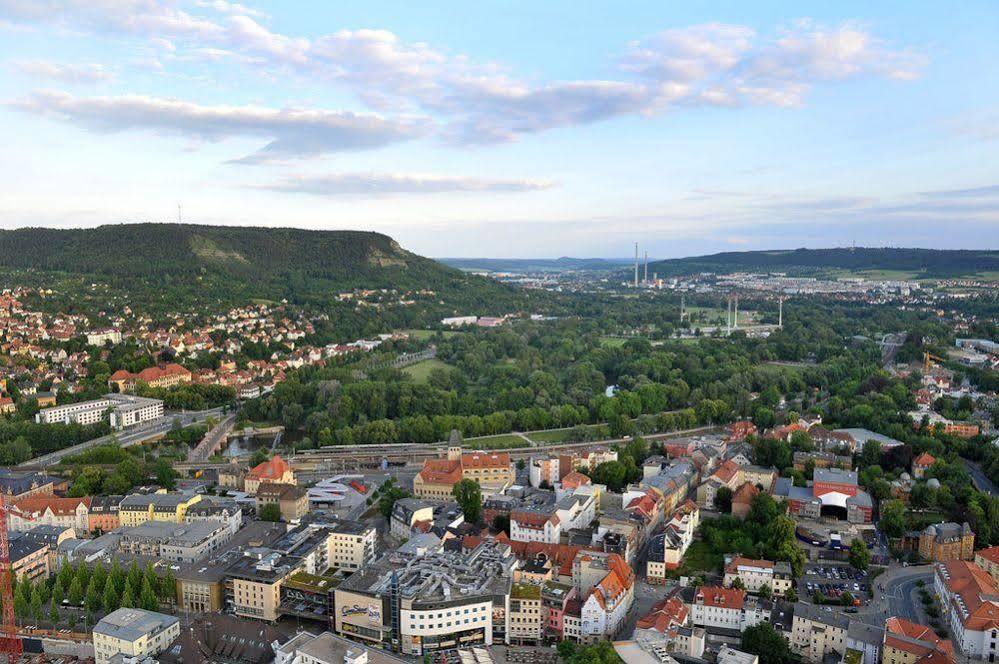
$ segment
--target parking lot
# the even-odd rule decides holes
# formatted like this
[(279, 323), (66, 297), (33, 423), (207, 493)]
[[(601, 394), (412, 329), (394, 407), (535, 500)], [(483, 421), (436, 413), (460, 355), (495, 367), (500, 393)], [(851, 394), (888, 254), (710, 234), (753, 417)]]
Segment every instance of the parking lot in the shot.
[(867, 602), (870, 596), (870, 588), (867, 575), (848, 565), (827, 564), (807, 564), (804, 573), (798, 583), (798, 596), (812, 598), (816, 592), (829, 602), (837, 602), (841, 601), (843, 594), (848, 592), (855, 600), (854, 606), (859, 606)]

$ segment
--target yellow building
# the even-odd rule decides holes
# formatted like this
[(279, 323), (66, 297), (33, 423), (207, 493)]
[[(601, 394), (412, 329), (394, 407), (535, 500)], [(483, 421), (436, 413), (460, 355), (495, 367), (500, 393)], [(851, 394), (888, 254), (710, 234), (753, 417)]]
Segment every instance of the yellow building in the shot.
[(492, 453), (479, 451), (464, 454), (461, 447), (453, 446), (448, 449), (447, 459), (429, 459), (425, 461), (424, 467), (414, 479), (414, 495), (419, 498), (438, 500), (450, 499), (454, 486), (463, 479), (472, 479), (482, 487), (483, 497), (487, 497), (513, 483), (515, 477), (509, 453), (505, 452)]
[(162, 521), (174, 523), (183, 523), (188, 509), (201, 500), (201, 496), (197, 494), (166, 493), (165, 489), (153, 494), (136, 494), (130, 495), (123, 499), (119, 508), (119, 520), (121, 526), (133, 526), (140, 525), (149, 521)]
[(951, 522), (928, 526), (919, 536), (919, 554), (926, 561), (941, 562), (949, 560), (973, 560), (975, 535), (967, 521), (962, 525)]
[(509, 610), (508, 635), (511, 643), (518, 644), (537, 644), (542, 637), (544, 622), (544, 614), (542, 610), (541, 587), (530, 583), (519, 582), (512, 585), (510, 593)]
[(117, 655), (140, 658), (157, 655), (167, 649), (171, 643), (180, 636), (180, 627), (178, 618), (155, 612), (132, 608), (121, 608), (107, 615), (94, 626), (93, 638), (96, 664), (107, 664)]
[(975, 553), (974, 561), (980, 568), (986, 572), (999, 584), (999, 546), (993, 546), (979, 551)]

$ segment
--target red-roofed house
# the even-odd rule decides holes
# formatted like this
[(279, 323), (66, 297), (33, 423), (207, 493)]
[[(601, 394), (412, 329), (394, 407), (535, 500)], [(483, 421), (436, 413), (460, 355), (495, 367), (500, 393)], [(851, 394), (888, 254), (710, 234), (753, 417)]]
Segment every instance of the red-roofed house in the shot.
[(705, 627), (740, 630), (743, 625), (743, 610), (746, 598), (746, 591), (733, 588), (726, 588), (719, 586), (702, 586), (696, 590), (691, 607), (691, 618), (694, 625)]
[(294, 475), (289, 465), (280, 456), (275, 454), (271, 459), (256, 466), (247, 473), (244, 482), (244, 490), (250, 494), (255, 494), (260, 484), (269, 482), (287, 484), (296, 484)]
[(515, 510), (510, 512), (510, 538), (515, 541), (523, 541), (528, 542), (533, 541), (554, 544), (559, 542), (562, 530), (559, 517), (553, 512), (545, 512), (521, 510)]
[[(994, 578), (986, 571), (974, 563), (957, 560), (952, 560), (935, 564), (934, 590), (941, 599), (944, 619), (948, 622), (951, 635), (962, 652), (972, 658), (988, 658), (995, 655), (999, 645), (999, 588)], [(986, 554), (989, 558), (994, 557), (994, 552)]]
[(756, 485), (746, 481), (740, 488), (736, 490), (732, 497), (731, 514), (738, 518), (745, 519), (749, 512), (751, 507), (752, 501), (760, 492)]
[(82, 537), (89, 533), (89, 509), (91, 502), (91, 497), (66, 498), (47, 495), (35, 495), (15, 502), (13, 511), (8, 512), (8, 529), (14, 531), (26, 531), (38, 525), (50, 525), (74, 529), (78, 536)]
[(117, 387), (119, 392), (123, 393), (133, 391), (138, 383), (144, 383), (152, 387), (160, 388), (171, 387), (179, 384), (191, 382), (192, 374), (187, 368), (175, 363), (170, 363), (162, 366), (146, 368), (136, 374), (123, 370), (119, 370), (113, 373), (108, 381), (109, 387)]
[(591, 643), (611, 637), (617, 632), (631, 607), (634, 597), (634, 572), (622, 557), (613, 553), (585, 552), (577, 555), (573, 569), (573, 576), (579, 595), (583, 598), (581, 610), (582, 628), (580, 638), (583, 643)]
[(946, 639), (942, 639), (928, 626), (920, 625), (900, 617), (891, 617), (886, 620), (884, 640), (882, 647), (882, 662), (901, 664), (942, 664), (946, 662), (954, 663), (952, 642)]
[(924, 452), (913, 460), (912, 465), (912, 474), (915, 479), (922, 479), (928, 470), (933, 466), (936, 461), (936, 459), (928, 453)]
[(460, 446), (453, 446), (448, 449), (447, 459), (429, 459), (424, 462), (424, 466), (414, 479), (414, 495), (419, 498), (438, 500), (447, 500), (451, 498), (454, 485), (464, 479), (471, 479), (479, 483), (482, 488), (483, 498), (503, 489), (514, 482), (514, 472), (508, 452), (486, 452), (480, 451), (464, 453)]

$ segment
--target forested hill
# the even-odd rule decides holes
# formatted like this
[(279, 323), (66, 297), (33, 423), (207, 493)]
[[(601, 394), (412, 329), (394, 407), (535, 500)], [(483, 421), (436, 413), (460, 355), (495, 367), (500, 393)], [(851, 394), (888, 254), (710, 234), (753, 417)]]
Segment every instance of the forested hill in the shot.
[(795, 273), (818, 273), (840, 270), (855, 272), (874, 271), (894, 271), (908, 273), (915, 277), (939, 277), (971, 275), (988, 272), (999, 272), (999, 251), (981, 250), (945, 250), (890, 248), (831, 248), (767, 251), (731, 252), (661, 261), (650, 264), (649, 271), (664, 275), (692, 274), (697, 272), (768, 271), (785, 271)]
[(78, 275), (105, 282), (131, 295), (173, 293), (181, 305), (187, 298), (232, 301), (248, 298), (285, 299), (294, 302), (326, 300), (339, 291), (362, 288), (426, 289), (468, 300), (501, 298), (511, 291), (491, 280), (467, 274), (404, 250), (388, 236), (371, 232), (349, 231), (316, 231), (288, 228), (228, 227), (179, 224), (124, 224), (85, 229), (27, 228), (0, 232), (0, 270), (8, 276), (15, 272), (41, 286), (49, 275)]

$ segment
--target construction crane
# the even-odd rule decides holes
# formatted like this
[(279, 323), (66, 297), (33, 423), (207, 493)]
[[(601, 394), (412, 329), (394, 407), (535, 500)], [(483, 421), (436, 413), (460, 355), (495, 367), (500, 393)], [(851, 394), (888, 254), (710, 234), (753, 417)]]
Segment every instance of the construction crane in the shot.
[(934, 364), (934, 360), (937, 362), (945, 362), (944, 358), (934, 355), (928, 352), (924, 352), (923, 357), (923, 371), (924, 375), (929, 373), (931, 369)]
[(13, 505), (7, 505), (5, 496), (0, 492), (0, 601), (2, 601), (2, 623), (0, 623), (0, 656), (6, 656), (7, 664), (16, 664), (23, 653), (23, 643), (17, 633), (12, 585), (12, 567), (10, 559), (10, 551), (8, 531), (8, 515), (13, 513), (26, 520), (34, 520), (34, 517), (22, 512)]

